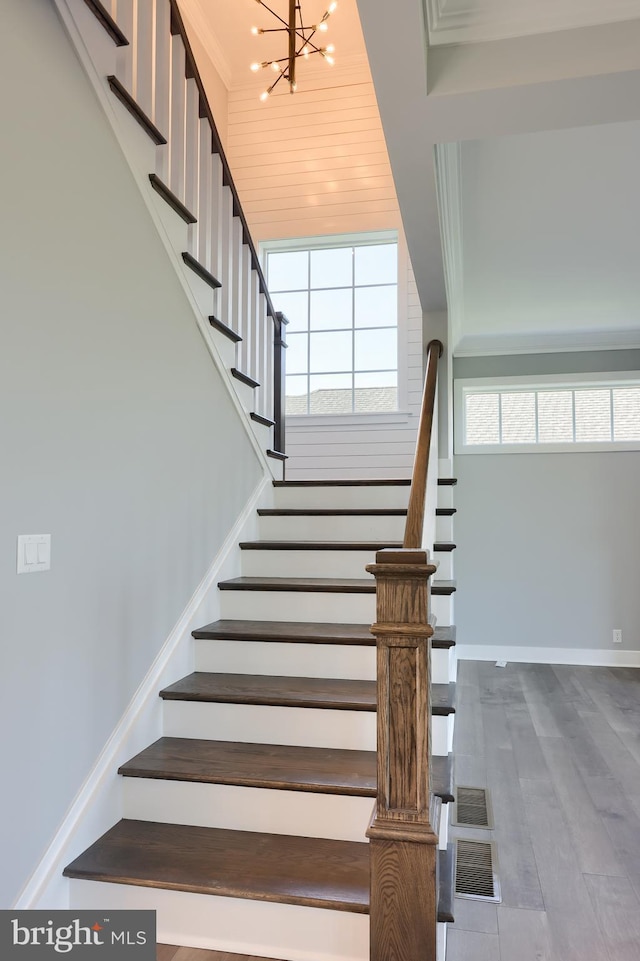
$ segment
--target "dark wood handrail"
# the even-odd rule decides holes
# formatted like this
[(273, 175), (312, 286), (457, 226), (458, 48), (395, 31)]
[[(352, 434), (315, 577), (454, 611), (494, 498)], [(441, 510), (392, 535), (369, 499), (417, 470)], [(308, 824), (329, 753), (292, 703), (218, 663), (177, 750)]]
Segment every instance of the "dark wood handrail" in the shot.
[(426, 374), (411, 485), (403, 547), (415, 549), (422, 546), (429, 458), (433, 424), (437, 378), (438, 362), (443, 352), (443, 344), (435, 339), (430, 341), (427, 347), (427, 359)]
[(195, 80), (198, 89), (200, 101), (200, 116), (208, 119), (212, 135), (212, 150), (220, 156), (223, 172), (223, 182), (230, 188), (233, 199), (233, 212), (241, 221), (243, 232), (243, 242), (249, 247), (253, 267), (259, 277), (260, 292), (265, 296), (268, 312), (275, 324), (276, 313), (269, 294), (259, 258), (248, 227), (222, 143), (216, 126), (213, 114), (187, 33), (177, 0), (170, 0), (171, 10), (171, 32), (181, 36), (185, 48), (186, 58), (186, 76)]

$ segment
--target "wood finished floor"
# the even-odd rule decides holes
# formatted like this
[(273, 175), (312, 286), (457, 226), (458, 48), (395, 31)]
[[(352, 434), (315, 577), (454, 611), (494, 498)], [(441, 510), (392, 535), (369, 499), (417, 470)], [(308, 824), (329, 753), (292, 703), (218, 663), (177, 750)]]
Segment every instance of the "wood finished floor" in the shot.
[(456, 924), (449, 928), (447, 961), (640, 961), (640, 670), (515, 664), (497, 669), (494, 663), (466, 661), (459, 664), (455, 742), (457, 784), (490, 788), (495, 831), (453, 830), (454, 836), (491, 838), (496, 842), (503, 901), (499, 905), (455, 899)]

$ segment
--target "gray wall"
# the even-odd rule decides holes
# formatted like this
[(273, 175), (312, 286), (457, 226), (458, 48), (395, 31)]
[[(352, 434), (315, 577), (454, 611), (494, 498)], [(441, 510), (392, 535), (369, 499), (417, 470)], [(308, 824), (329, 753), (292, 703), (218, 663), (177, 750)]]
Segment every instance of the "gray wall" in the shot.
[[(99, 753), (261, 476), (260, 465), (203, 343), (187, 301), (113, 135), (52, 7), (48, 0), (23, 0), (5, 5), (0, 36), (2, 143), (0, 254), (0, 718), (3, 783), (0, 828), (0, 907), (8, 907), (36, 864)], [(16, 576), (16, 536), (20, 533), (52, 533), (52, 571)]]
[[(462, 644), (620, 649), (612, 644), (612, 629), (623, 629), (623, 650), (640, 650), (640, 452), (462, 455), (455, 458), (457, 516), (455, 520), (458, 640)], [(509, 357), (457, 358), (454, 365), (457, 376), (499, 376), (603, 370), (632, 370), (640, 367), (638, 351), (610, 351)]]

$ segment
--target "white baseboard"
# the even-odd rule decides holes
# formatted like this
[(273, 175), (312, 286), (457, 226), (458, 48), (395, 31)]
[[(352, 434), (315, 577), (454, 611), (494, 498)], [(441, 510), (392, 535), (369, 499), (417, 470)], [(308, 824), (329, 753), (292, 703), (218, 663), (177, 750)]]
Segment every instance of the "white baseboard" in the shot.
[(640, 651), (578, 648), (526, 647), (487, 645), (457, 644), (456, 651), (458, 660), (502, 661), (524, 663), (559, 664), (612, 667), (640, 667)]
[(266, 489), (271, 487), (271, 475), (262, 478), (160, 650), (127, 708), (89, 773), (42, 858), (13, 905), (17, 909), (52, 909), (68, 907), (68, 881), (62, 875), (63, 867), (123, 816), (122, 782), (117, 772), (119, 766), (162, 734), (162, 707), (158, 691), (194, 669), (194, 648), (191, 631), (201, 623), (219, 617), (218, 580), (239, 573), (240, 563), (238, 543), (254, 521), (256, 509)]

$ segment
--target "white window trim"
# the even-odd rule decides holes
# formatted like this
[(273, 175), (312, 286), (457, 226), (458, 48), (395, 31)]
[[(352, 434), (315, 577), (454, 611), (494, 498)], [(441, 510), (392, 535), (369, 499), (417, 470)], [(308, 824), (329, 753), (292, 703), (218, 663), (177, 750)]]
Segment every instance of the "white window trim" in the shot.
[(408, 296), (407, 275), (407, 246), (402, 232), (396, 229), (384, 230), (261, 241), (259, 245), (259, 257), (266, 276), (268, 253), (302, 249), (323, 249), (353, 245), (372, 245), (384, 243), (396, 243), (398, 250), (398, 268), (397, 291), (398, 298), (397, 323), (398, 346), (397, 365), (397, 394), (398, 410), (374, 412), (369, 411), (359, 412), (354, 411), (341, 414), (313, 414), (287, 415), (286, 420), (290, 425), (314, 427), (393, 422), (406, 424), (413, 415), (407, 411), (408, 352), (407, 347)]
[(557, 375), (528, 375), (494, 378), (461, 378), (454, 381), (454, 454), (459, 455), (554, 453), (580, 453), (626, 451), (640, 451), (640, 440), (624, 442), (617, 441), (540, 443), (534, 444), (499, 444), (465, 445), (464, 438), (465, 393), (492, 393), (516, 388), (520, 390), (535, 390), (553, 388), (562, 389), (591, 388), (600, 385), (604, 387), (640, 387), (640, 371), (616, 371)]

